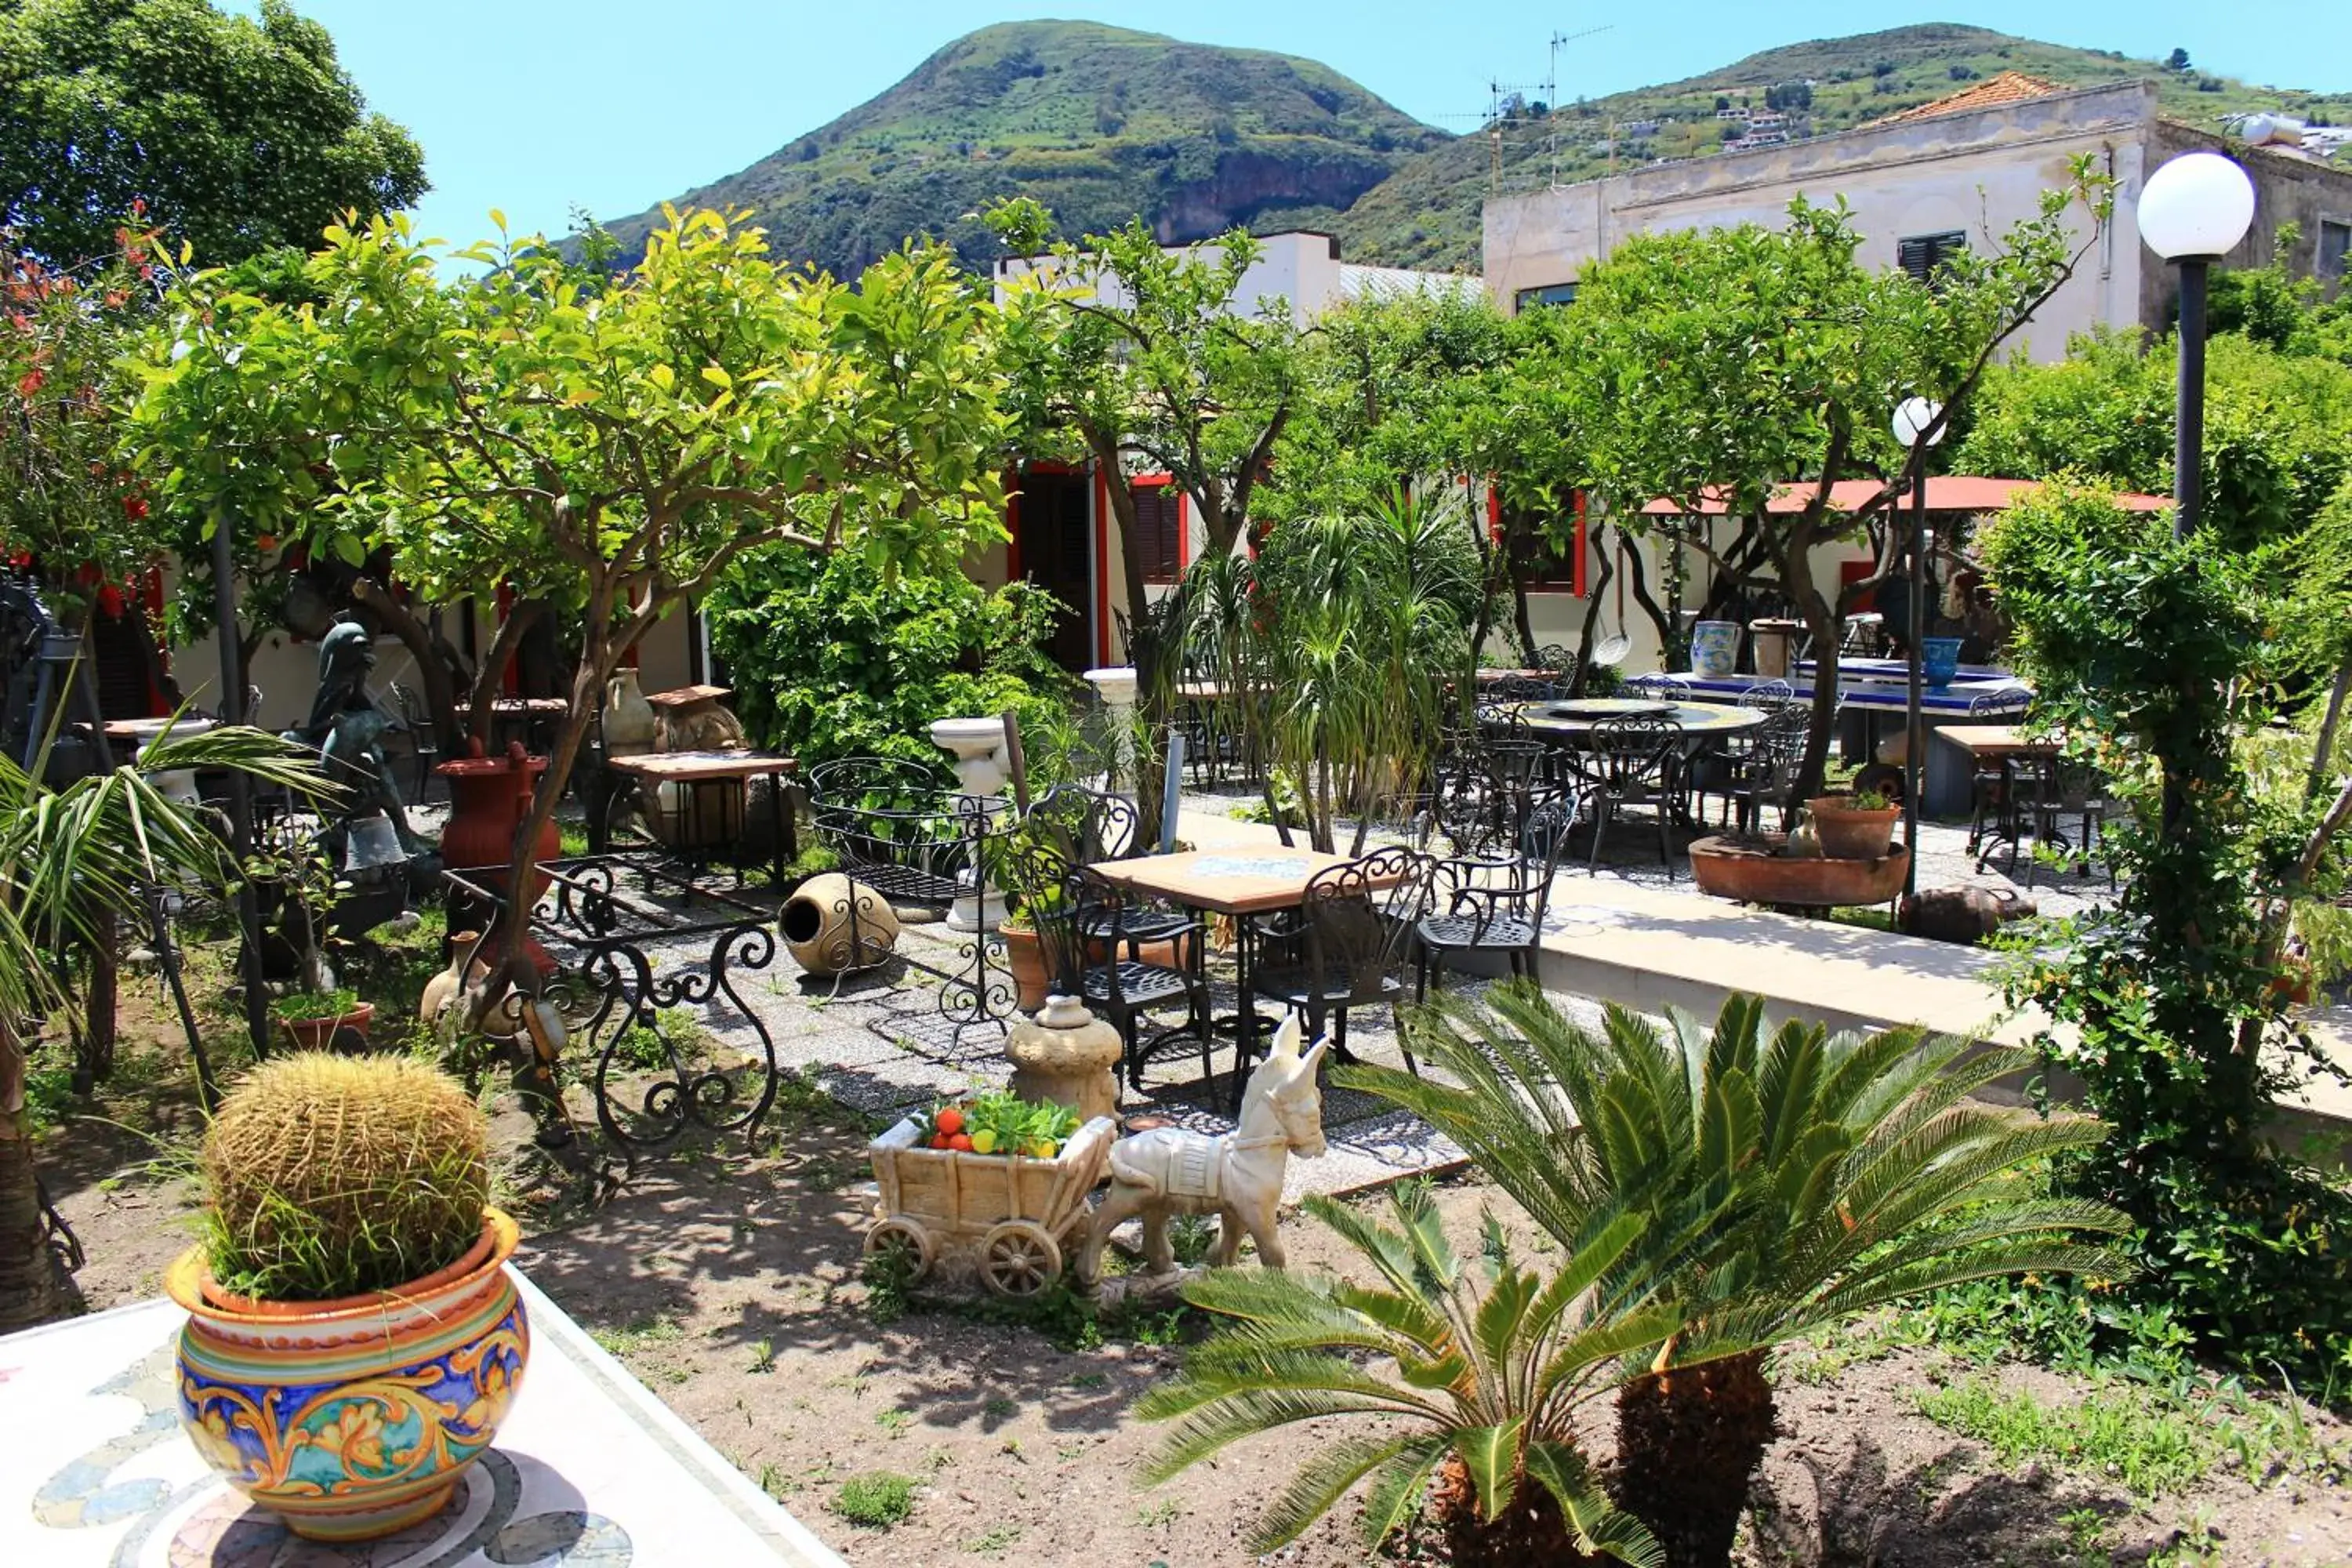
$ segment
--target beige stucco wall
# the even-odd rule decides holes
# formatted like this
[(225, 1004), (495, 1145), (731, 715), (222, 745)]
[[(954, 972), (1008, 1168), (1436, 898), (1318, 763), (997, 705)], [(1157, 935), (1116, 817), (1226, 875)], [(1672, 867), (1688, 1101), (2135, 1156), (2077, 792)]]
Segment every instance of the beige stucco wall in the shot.
[[(1571, 281), (1631, 234), (1755, 223), (1778, 227), (1795, 195), (1825, 205), (1842, 195), (1852, 207), (1864, 265), (1892, 268), (1900, 238), (1959, 229), (1979, 251), (1993, 248), (2012, 225), (2037, 213), (2042, 192), (2066, 184), (2073, 158), (2084, 153), (2120, 181), (2117, 217), (2021, 342), (2038, 359), (2060, 357), (2069, 335), (2098, 323), (2128, 323), (2140, 319), (2142, 258), (2132, 217), (2155, 107), (2154, 89), (2137, 83), (2054, 95), (1972, 114), (1953, 115), (1637, 170), (1611, 178), (1486, 203), (1483, 259), (1489, 291), (1507, 310), (1520, 289)], [(2079, 212), (2073, 222), (2086, 239), (2090, 220)]]

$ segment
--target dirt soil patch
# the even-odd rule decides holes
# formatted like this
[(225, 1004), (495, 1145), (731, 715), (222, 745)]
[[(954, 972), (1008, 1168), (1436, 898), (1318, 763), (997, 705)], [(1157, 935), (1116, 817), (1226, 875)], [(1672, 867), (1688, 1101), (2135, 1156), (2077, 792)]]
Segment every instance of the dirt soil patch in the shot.
[[(1245, 1525), (1305, 1453), (1332, 1435), (1311, 1429), (1243, 1447), (1157, 1490), (1139, 1491), (1132, 1479), (1160, 1435), (1129, 1416), (1136, 1397), (1179, 1365), (1184, 1326), (1147, 1316), (1104, 1339), (1069, 1314), (1041, 1328), (920, 1303), (885, 1321), (861, 1277), (866, 1134), (813, 1092), (791, 1093), (759, 1139), (686, 1142), (647, 1158), (636, 1180), (600, 1207), (528, 1144), (528, 1124), (509, 1109), (499, 1116), (506, 1195), (527, 1226), (520, 1266), (708, 1439), (854, 1563), (1184, 1568), (1246, 1563)], [(1786, 1357), (1780, 1404), (1783, 1435), (1769, 1455), (1739, 1552), (1743, 1564), (1905, 1565), (2342, 1563), (2352, 1553), (2352, 1511), (2339, 1482), (2352, 1434), (2334, 1419), (2310, 1415), (2296, 1441), (2301, 1458), (2224, 1452), (2184, 1489), (2137, 1497), (2088, 1449), (2003, 1458), (2000, 1436), (1968, 1436), (1920, 1412), (1937, 1389), (1963, 1389), (1990, 1423), (2020, 1390), (2052, 1410), (2120, 1397), (2116, 1390), (2021, 1367), (1971, 1370), (1939, 1352), (1893, 1345), (1891, 1320)], [(98, 1100), (77, 1107), (42, 1150), (48, 1187), (89, 1252), (78, 1282), (93, 1310), (154, 1295), (161, 1267), (187, 1242), (188, 1184), (166, 1152), (187, 1149), (199, 1129), (167, 1017), (127, 989), (121, 1066)], [(1302, 1568), (1364, 1563), (1352, 1503), (1275, 1561)], [(856, 1523), (842, 1512), (845, 1483), (881, 1475), (905, 1478), (911, 1508), (887, 1529)], [(1440, 1187), (1442, 1206), (1467, 1247), (1482, 1205), (1504, 1206), (1491, 1188), (1462, 1180)], [(1331, 1237), (1295, 1215), (1288, 1234), (1295, 1267), (1328, 1269), (1342, 1261)], [(1589, 1408), (1592, 1449), (1608, 1452), (1610, 1411)], [(1442, 1561), (1433, 1547), (1412, 1541), (1391, 1548), (1403, 1561)], [(855, 1508), (890, 1485), (851, 1489)]]

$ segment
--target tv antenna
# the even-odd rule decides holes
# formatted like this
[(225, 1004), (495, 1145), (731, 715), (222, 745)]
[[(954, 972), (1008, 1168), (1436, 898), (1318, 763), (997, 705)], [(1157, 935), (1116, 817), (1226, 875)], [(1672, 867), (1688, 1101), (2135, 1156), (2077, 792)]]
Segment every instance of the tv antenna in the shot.
[(1549, 38), (1546, 77), (1538, 82), (1518, 83), (1489, 80), (1490, 97), (1486, 126), (1490, 149), (1490, 180), (1493, 189), (1501, 190), (1503, 173), (1504, 124), (1528, 106), (1528, 99), (1535, 94), (1544, 108), (1550, 185), (1559, 184), (1558, 59), (1562, 46), (1613, 29), (1613, 25), (1603, 25), (1571, 33), (1555, 32)]
[(1554, 32), (1549, 38), (1546, 101), (1550, 111), (1547, 117), (1549, 129), (1549, 185), (1556, 188), (1559, 184), (1558, 78), (1558, 58), (1562, 46), (1613, 29), (1613, 24), (1605, 24), (1572, 33)]

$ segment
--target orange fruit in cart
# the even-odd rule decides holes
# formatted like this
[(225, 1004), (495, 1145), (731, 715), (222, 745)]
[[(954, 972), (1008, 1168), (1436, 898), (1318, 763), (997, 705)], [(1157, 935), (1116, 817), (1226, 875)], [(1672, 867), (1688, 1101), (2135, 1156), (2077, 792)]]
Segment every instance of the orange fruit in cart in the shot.
[(961, 1109), (951, 1106), (940, 1110), (936, 1116), (934, 1125), (937, 1132), (952, 1137), (964, 1131), (964, 1118)]

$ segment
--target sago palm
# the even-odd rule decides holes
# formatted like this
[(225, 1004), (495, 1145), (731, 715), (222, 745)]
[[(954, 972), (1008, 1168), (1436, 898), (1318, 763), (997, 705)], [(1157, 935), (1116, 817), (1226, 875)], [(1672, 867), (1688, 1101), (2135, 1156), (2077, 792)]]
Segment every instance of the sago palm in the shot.
[(1647, 1216), (1645, 1232), (1602, 1282), (1604, 1289), (1637, 1283), (1679, 1314), (1660, 1352), (1620, 1389), (1615, 1500), (1651, 1525), (1674, 1568), (1727, 1563), (1751, 1477), (1776, 1429), (1765, 1359), (1772, 1345), (1897, 1300), (1977, 1278), (2034, 1270), (2117, 1277), (2128, 1268), (2119, 1255), (2079, 1238), (2128, 1228), (2125, 1215), (2102, 1205), (2035, 1196), (2026, 1178), (2052, 1154), (2098, 1142), (2106, 1129), (2088, 1117), (2044, 1118), (1978, 1101), (1974, 1091), (2036, 1065), (2031, 1054), (1899, 1030), (1864, 1037), (1792, 1023), (1768, 1029), (1759, 997), (1730, 998), (1712, 1028), (1675, 1012), (1665, 1029), (1613, 1006), (1598, 1034), (1576, 1026), (1532, 985), (1498, 987), (1489, 1009), (1453, 1000), (1413, 1019), (1414, 1050), (1453, 1083), (1366, 1066), (1339, 1070), (1334, 1079), (1410, 1109), (1454, 1141), (1544, 1228), (1564, 1240), (1587, 1233), (1596, 1213), (1627, 1211)]
[(1260, 1519), (1249, 1550), (1270, 1552), (1296, 1539), (1359, 1484), (1369, 1481), (1365, 1534), (1374, 1547), (1420, 1509), (1432, 1485), (1457, 1568), (1564, 1563), (1605, 1557), (1648, 1568), (1662, 1561), (1649, 1532), (1609, 1502), (1577, 1444), (1570, 1419), (1576, 1405), (1607, 1388), (1617, 1363), (1662, 1342), (1674, 1315), (1654, 1306), (1599, 1316), (1591, 1302), (1594, 1282), (1623, 1262), (1642, 1228), (1638, 1215), (1605, 1216), (1549, 1279), (1517, 1267), (1490, 1226), (1483, 1258), (1465, 1261), (1451, 1249), (1426, 1187), (1413, 1183), (1391, 1192), (1391, 1226), (1317, 1196), (1305, 1206), (1359, 1252), (1378, 1284), (1265, 1269), (1216, 1269), (1186, 1284), (1184, 1299), (1224, 1320), (1175, 1380), (1149, 1393), (1136, 1408), (1145, 1419), (1179, 1422), (1145, 1472), (1155, 1485), (1240, 1440), (1320, 1418), (1371, 1418), (1381, 1430), (1340, 1439), (1305, 1464)]
[(170, 733), (149, 745), (139, 761), (52, 789), (14, 760), (0, 754), (0, 1331), (44, 1321), (59, 1310), (56, 1276), (47, 1252), (26, 1096), (26, 1042), (47, 1015), (72, 1001), (73, 954), (110, 935), (116, 922), (144, 918), (147, 891), (163, 884), (186, 890), (224, 889), (236, 873), (228, 847), (205, 815), (161, 794), (149, 775), (170, 771), (235, 770), (302, 794), (325, 788), (304, 752), (257, 730), (231, 726), (188, 737)]

